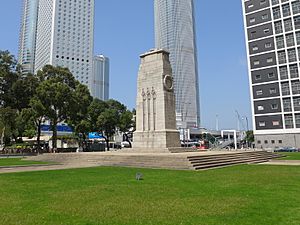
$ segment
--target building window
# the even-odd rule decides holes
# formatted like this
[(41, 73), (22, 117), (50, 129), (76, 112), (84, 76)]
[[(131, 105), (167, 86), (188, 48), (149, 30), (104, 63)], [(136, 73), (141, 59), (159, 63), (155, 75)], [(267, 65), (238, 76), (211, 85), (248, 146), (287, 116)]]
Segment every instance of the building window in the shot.
[(271, 29), (267, 28), (265, 30), (264, 28), (264, 33), (267, 34), (271, 31), (269, 30)]
[(270, 94), (276, 94), (276, 88), (270, 88), (269, 91)]
[(274, 110), (278, 109), (278, 104), (271, 104), (271, 109)]
[(260, 121), (259, 123), (259, 127), (265, 127), (265, 125), (266, 125), (264, 121)]
[(273, 9), (273, 18), (275, 19), (279, 19), (281, 17), (280, 8), (278, 7), (274, 8)]
[(295, 44), (294, 39), (294, 35), (292, 34), (287, 34), (286, 37), (286, 43), (288, 47), (294, 46)]
[(282, 95), (290, 95), (290, 91), (289, 84), (288, 82), (283, 82), (285, 83), (281, 83)]
[(271, 57), (269, 58), (267, 58), (267, 63), (272, 63), (273, 62), (273, 58)]
[(297, 60), (296, 51), (295, 49), (288, 49), (288, 58), (289, 62), (295, 62)]
[(258, 106), (258, 111), (263, 111), (264, 109), (264, 107), (262, 106)]
[(248, 9), (253, 8), (253, 6), (255, 5), (252, 4), (248, 5)]
[(286, 63), (286, 55), (285, 51), (281, 51), (279, 52), (278, 53), (278, 60), (280, 64)]
[(295, 118), (296, 128), (300, 128), (300, 114), (295, 114)]
[(268, 42), (268, 43), (265, 44), (265, 48), (271, 48), (272, 46), (272, 44)]
[(290, 114), (286, 115), (284, 115), (285, 123), (285, 127), (286, 129), (290, 129), (293, 128), (293, 116)]
[(296, 111), (300, 111), (300, 97), (294, 97), (293, 100), (294, 110)]
[(288, 73), (287, 66), (283, 66), (279, 67), (280, 78), (283, 79), (287, 79), (288, 77)]
[(272, 5), (274, 5), (279, 4), (279, 0), (272, 0)]
[(270, 72), (269, 74), (268, 72), (268, 78), (270, 79), (275, 77), (275, 76), (274, 72)]
[(263, 94), (263, 91), (261, 90), (257, 90), (256, 93), (257, 97), (258, 96)]
[(257, 60), (252, 63), (255, 65), (259, 65), (260, 64), (259, 60)]
[(268, 19), (268, 14), (264, 14), (263, 16), (262, 14), (262, 20), (264, 20)]
[(249, 22), (252, 23), (256, 22), (255, 21), (255, 18), (250, 18)]
[(295, 29), (299, 29), (300, 27), (300, 16), (296, 16), (298, 17), (294, 17), (294, 19)]
[(260, 3), (260, 5), (262, 5), (266, 4), (266, 0), (261, 0)]
[(289, 4), (285, 4), (287, 5), (283, 5), (282, 8), (283, 16), (285, 17), (290, 15), (290, 8)]
[(257, 144), (261, 144), (261, 141), (259, 140), (258, 139)]
[(296, 39), (297, 45), (300, 45), (300, 32), (296, 32)]
[(272, 121), (272, 125), (275, 126), (279, 126), (280, 125), (279, 121)]
[(275, 144), (275, 140), (271, 140), (271, 143), (274, 144)]
[(292, 2), (292, 6), (293, 14), (295, 14), (300, 13), (300, 1), (298, 0), (294, 2)]
[(291, 112), (292, 111), (291, 100), (290, 98), (287, 98), (283, 99), (283, 106), (284, 112)]
[(251, 39), (252, 38), (255, 38), (256, 36), (256, 31), (252, 31), (250, 34)]
[(261, 75), (255, 75), (255, 80), (261, 80)]
[(295, 94), (300, 94), (300, 81), (298, 80), (294, 81), (292, 81), (292, 93)]
[(258, 49), (258, 46), (253, 46), (252, 50), (255, 51), (259, 50)]
[(278, 34), (283, 32), (282, 22), (280, 21), (274, 23), (275, 29), (275, 33)]
[(265, 140), (264, 143), (267, 144), (268, 144), (268, 140)]
[(292, 22), (291, 19), (288, 19), (284, 20), (285, 31), (287, 32), (292, 30), (293, 28)]
[(296, 64), (292, 65), (290, 65), (290, 74), (291, 78), (295, 78), (299, 77), (298, 70), (298, 65)]
[(278, 140), (278, 143), (281, 144), (282, 144), (282, 140)]

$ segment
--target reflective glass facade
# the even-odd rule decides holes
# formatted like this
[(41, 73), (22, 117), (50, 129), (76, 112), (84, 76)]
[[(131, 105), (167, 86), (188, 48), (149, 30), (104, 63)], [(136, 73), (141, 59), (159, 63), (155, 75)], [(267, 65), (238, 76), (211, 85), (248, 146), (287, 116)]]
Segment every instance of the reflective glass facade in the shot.
[(20, 65), (22, 65), (22, 72), (25, 73), (33, 73), (34, 71), (35, 51), (36, 37), (36, 33), (38, 17), (38, 8), (39, 0), (24, 0), (23, 3), (23, 15), (21, 23), (20, 37), (19, 44), (19, 55), (18, 60)]
[(98, 55), (100, 56), (95, 56), (93, 62), (93, 72), (92, 89), (92, 93), (93, 97), (100, 99), (105, 101), (109, 99), (109, 59), (102, 55)]
[(159, 49), (164, 49), (170, 52), (170, 60), (172, 68), (175, 86), (177, 126), (182, 127), (191, 127), (200, 126), (200, 108), (198, 76), (196, 39), (195, 29), (194, 6), (194, 0), (154, 0), (155, 14), (155, 47)]

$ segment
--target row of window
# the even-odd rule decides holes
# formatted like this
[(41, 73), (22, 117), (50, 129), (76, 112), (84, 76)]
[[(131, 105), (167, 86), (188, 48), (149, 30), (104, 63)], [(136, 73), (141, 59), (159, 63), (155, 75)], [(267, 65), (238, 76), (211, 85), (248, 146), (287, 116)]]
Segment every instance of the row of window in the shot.
[[(260, 4), (259, 2), (260, 6), (262, 6), (266, 5), (267, 1), (268, 0), (260, 0)], [(253, 4), (249, 4), (248, 7), (248, 9), (250, 9), (254, 7), (254, 5)], [(245, 0), (246, 3), (248, 0)]]
[[(294, 111), (300, 111), (300, 97), (293, 97), (291, 101), (291, 98), (284, 98), (282, 99), (283, 107), (283, 111), (286, 112), (291, 112), (292, 110), (292, 101), (293, 99), (293, 103)], [(266, 107), (267, 109), (269, 106), (271, 110), (278, 110), (279, 108), (279, 107), (278, 103), (272, 103), (270, 104), (263, 104), (257, 105), (257, 111), (264, 111)]]
[[(294, 124), (294, 119), (292, 114), (288, 114), (284, 115), (285, 128), (288, 129), (292, 129), (296, 127), (296, 128), (300, 128), (300, 114), (295, 114), (295, 127)], [(271, 124), (273, 127), (279, 126), (277, 127), (281, 126), (281, 124), (279, 120), (273, 120), (272, 119)], [(263, 128), (267, 126), (267, 122), (265, 121), (259, 121), (258, 123), (258, 127), (261, 128)]]
[[(78, 57), (77, 59), (73, 57), (72, 58), (63, 56), (56, 55), (56, 58), (66, 59), (69, 60), (70, 59), (74, 61), (74, 60), (79, 61), (80, 61), (84, 62), (85, 60), (83, 59), (80, 60)], [(89, 60), (86, 60), (87, 63), (88, 61), (89, 63)]]
[[(257, 140), (257, 144), (261, 144), (262, 143), (261, 140)], [(268, 140), (264, 140), (264, 144), (268, 144)], [(271, 140), (271, 144), (275, 144), (275, 140)], [(282, 140), (278, 140), (278, 144), (282, 144)]]
[[(284, 51), (279, 51), (277, 52), (278, 62), (280, 64), (286, 64), (287, 62), (292, 63), (297, 61), (297, 56), (296, 49), (294, 48), (290, 49), (286, 50), (288, 51), (282, 50)], [(276, 61), (274, 56), (270, 56), (266, 58), (263, 57), (259, 59), (257, 57), (254, 61), (253, 59), (253, 67), (257, 67), (261, 65), (264, 67), (265, 67), (271, 64)], [(300, 61), (300, 47), (298, 47), (298, 55)]]
[[(291, 15), (291, 11), (290, 4), (285, 4), (280, 7), (277, 7), (273, 8), (273, 18), (276, 19), (280, 19), (282, 17), (286, 17)], [(291, 3), (292, 7), (293, 14), (295, 14), (300, 13), (300, 1), (296, 1)]]
[[(284, 31), (287, 32), (292, 31), (293, 29), (293, 23), (291, 18), (283, 20), (283, 23), (281, 20), (279, 21), (274, 22), (274, 26), (275, 34), (279, 34), (283, 33), (283, 25), (284, 27)], [(296, 16), (293, 18), (294, 22), (295, 29), (300, 29), (300, 16)], [(265, 33), (267, 34), (266, 31)]]

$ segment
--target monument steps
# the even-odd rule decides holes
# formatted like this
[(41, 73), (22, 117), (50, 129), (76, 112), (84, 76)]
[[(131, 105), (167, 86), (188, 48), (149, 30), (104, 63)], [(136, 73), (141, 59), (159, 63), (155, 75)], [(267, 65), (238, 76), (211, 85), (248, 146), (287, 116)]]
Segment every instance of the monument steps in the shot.
[(70, 164), (74, 163), (81, 164), (88, 164), (92, 166), (110, 166), (131, 167), (154, 168), (165, 168), (183, 170), (191, 170), (192, 168), (189, 162), (185, 156), (178, 156), (174, 157), (174, 155), (148, 155), (140, 154), (136, 155), (124, 154), (120, 155), (114, 154), (110, 155), (100, 154), (80, 154), (45, 154), (34, 157), (29, 157), (28, 160), (44, 161), (55, 162), (65, 164)]
[(188, 159), (191, 163), (195, 170), (207, 169), (227, 166), (241, 164), (248, 164), (261, 163), (269, 161), (271, 159), (282, 157), (281, 155), (268, 152), (264, 151), (258, 151), (256, 152), (232, 153), (206, 156), (194, 156), (188, 157)]
[(153, 154), (139, 153), (134, 154), (132, 153), (118, 153), (114, 152), (96, 153), (71, 153), (45, 154), (27, 158), (28, 160), (45, 161), (54, 162), (64, 164), (74, 164), (92, 166), (112, 166), (127, 167), (165, 169), (190, 170), (197, 170), (217, 168), (233, 165), (259, 163), (266, 162), (271, 159), (281, 157), (280, 155), (262, 151), (253, 151), (251, 152), (246, 152), (224, 153), (217, 152), (214, 154), (213, 152), (203, 153), (171, 154), (161, 154), (151, 153)]

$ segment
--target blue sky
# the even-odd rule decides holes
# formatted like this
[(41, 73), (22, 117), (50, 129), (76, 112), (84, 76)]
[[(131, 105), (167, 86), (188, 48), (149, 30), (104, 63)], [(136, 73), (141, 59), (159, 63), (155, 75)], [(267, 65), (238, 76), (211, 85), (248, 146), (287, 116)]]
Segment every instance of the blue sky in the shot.
[[(233, 0), (228, 1), (220, 0), (214, 1), (208, 0), (195, 0), (199, 72), (202, 127), (215, 128), (216, 114), (218, 114), (219, 122), (219, 128), (226, 129), (237, 128), (237, 117), (235, 111), (237, 110), (242, 117), (247, 116), (251, 127), (251, 114), (244, 35), (241, 0)], [(136, 82), (139, 64), (139, 55), (154, 47), (154, 33), (153, 0), (95, 0), (96, 4), (95, 14), (95, 54), (103, 54), (109, 57), (111, 65), (110, 74), (110, 97), (119, 100), (130, 108), (135, 108)], [(22, 5), (22, 0), (1, 1), (0, 14), (0, 49), (9, 51), (17, 57), (18, 43)]]

